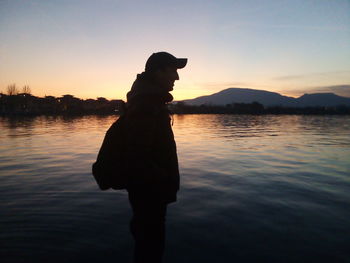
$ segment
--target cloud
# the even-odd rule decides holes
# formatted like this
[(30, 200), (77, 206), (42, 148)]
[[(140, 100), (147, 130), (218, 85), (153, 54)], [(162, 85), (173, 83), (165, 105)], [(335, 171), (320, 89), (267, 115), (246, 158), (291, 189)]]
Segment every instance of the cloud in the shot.
[(343, 74), (349, 74), (350, 76), (350, 71), (348, 70), (344, 71), (340, 71), (324, 72), (310, 73), (306, 74), (292, 75), (286, 75), (277, 77), (272, 80), (284, 81), (299, 80), (300, 80), (317, 77), (325, 77), (338, 75)]
[(300, 30), (317, 31), (321, 31), (342, 32), (350, 32), (350, 28), (346, 25), (330, 26), (309, 25), (277, 24), (266, 24), (247, 22), (238, 22), (230, 25), (223, 25), (219, 27), (219, 30), (225, 32), (231, 32), (236, 31), (242, 28), (258, 28), (279, 29), (296, 29)]
[(288, 90), (288, 94), (295, 96), (300, 96), (306, 93), (312, 94), (313, 93), (334, 93), (337, 95), (346, 97), (350, 97), (350, 84), (345, 84), (341, 85), (325, 86), (309, 87), (305, 87), (297, 89), (292, 89)]
[(202, 87), (212, 88), (221, 87), (219, 88), (225, 87), (229, 87), (246, 86), (250, 84), (246, 82), (206, 82), (204, 83), (197, 83)]
[(336, 94), (341, 96), (350, 97), (350, 84), (347, 84), (343, 85), (338, 85), (326, 87), (321, 87), (320, 90), (328, 91)]
[(226, 82), (222, 81), (224, 82), (212, 82), (198, 83), (196, 84), (202, 88), (212, 89), (221, 88), (219, 89), (229, 88), (235, 88), (233, 87), (240, 88), (259, 88), (257, 89), (267, 88), (267, 89), (271, 88), (271, 86), (263, 85), (257, 83), (249, 82)]
[(350, 31), (348, 27), (344, 25), (344, 26), (317, 26), (298, 25), (294, 25), (282, 24), (280, 25), (266, 25), (266, 27), (275, 28), (280, 28), (284, 29), (288, 28), (297, 29), (311, 30), (324, 31), (337, 31), (348, 32)]

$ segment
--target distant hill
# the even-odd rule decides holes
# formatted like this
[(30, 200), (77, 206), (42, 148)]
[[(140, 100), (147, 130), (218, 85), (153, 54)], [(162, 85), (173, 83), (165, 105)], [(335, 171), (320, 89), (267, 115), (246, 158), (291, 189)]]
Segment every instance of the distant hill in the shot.
[(251, 103), (255, 101), (267, 106), (299, 107), (316, 106), (330, 106), (345, 105), (350, 106), (350, 98), (344, 97), (339, 96), (332, 93), (325, 93), (305, 94), (299, 98), (295, 98), (281, 95), (278, 93), (261, 90), (237, 88), (229, 88), (216, 93), (211, 95), (198, 97), (194, 99), (183, 100), (183, 102), (189, 105), (194, 105), (198, 106), (203, 104), (208, 105), (223, 105), (235, 103)]
[(297, 100), (298, 106), (302, 107), (309, 106), (330, 106), (345, 105), (350, 106), (350, 98), (339, 96), (333, 93), (317, 93), (313, 94), (305, 94), (302, 96), (296, 99)]

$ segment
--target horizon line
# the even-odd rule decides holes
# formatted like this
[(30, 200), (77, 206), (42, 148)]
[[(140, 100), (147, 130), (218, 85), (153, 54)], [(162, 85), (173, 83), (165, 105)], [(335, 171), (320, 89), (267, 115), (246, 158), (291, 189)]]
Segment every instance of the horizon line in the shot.
[[(278, 92), (261, 89), (251, 88), (231, 87), (225, 88), (217, 92), (214, 92), (210, 94), (204, 94), (193, 98), (189, 98), (178, 100), (173, 100), (174, 102), (179, 101), (190, 100), (205, 96), (210, 96), (221, 92), (225, 90), (232, 89), (255, 90), (267, 92), (276, 93), (282, 96), (295, 98), (295, 99), (300, 97), (304, 95), (313, 94), (323, 94), (321, 93), (329, 94), (333, 94), (342, 97), (346, 98), (350, 98), (350, 96), (348, 96), (338, 95), (337, 92), (329, 90), (318, 90), (317, 92), (317, 89), (334, 88), (345, 88), (350, 90), (350, 85), (346, 84), (344, 85), (339, 85), (320, 87), (315, 87), (316, 92), (304, 92), (303, 95), (295, 96), (290, 96), (281, 94), (283, 93)], [(78, 99), (85, 100), (90, 100), (88, 99), (96, 100), (99, 98), (103, 98), (107, 100), (119, 100), (126, 101), (126, 100), (119, 98), (113, 98), (107, 99), (106, 97), (100, 96), (96, 96), (95, 99), (90, 97), (84, 98), (76, 97), (75, 95), (71, 94), (63, 94), (58, 96), (48, 95), (41, 96), (35, 95), (31, 93), (17, 92), (19, 93), (14, 94), (14, 96), (22, 94), (27, 94), (36, 97), (41, 98), (50, 97), (59, 98), (67, 95), (72, 96)], [(11, 95), (5, 93), (5, 92), (0, 91), (0, 95), (4, 95), (9, 96)]]

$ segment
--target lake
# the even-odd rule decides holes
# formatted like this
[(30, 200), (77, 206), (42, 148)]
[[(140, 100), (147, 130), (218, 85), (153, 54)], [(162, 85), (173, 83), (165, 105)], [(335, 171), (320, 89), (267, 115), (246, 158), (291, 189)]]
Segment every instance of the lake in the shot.
[[(173, 129), (177, 143), (181, 176), (181, 189), (178, 195), (178, 201), (168, 207), (167, 224), (167, 242), (164, 262), (221, 262), (350, 262), (350, 116), (236, 115), (174, 115)], [(0, 262), (73, 262), (131, 262), (133, 243), (128, 226), (131, 212), (125, 191), (100, 191), (91, 174), (91, 166), (95, 159), (105, 132), (117, 117), (113, 116), (56, 117), (10, 118), (0, 117), (0, 243)]]

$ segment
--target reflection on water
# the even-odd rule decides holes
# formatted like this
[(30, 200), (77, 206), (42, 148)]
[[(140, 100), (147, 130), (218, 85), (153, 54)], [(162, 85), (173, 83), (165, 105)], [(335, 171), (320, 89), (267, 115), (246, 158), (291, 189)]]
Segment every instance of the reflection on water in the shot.
[[(177, 142), (182, 180), (178, 203), (169, 206), (166, 262), (348, 262), (350, 254), (347, 250), (350, 239), (349, 207), (350, 199), (350, 116), (268, 116), (232, 115), (175, 115), (173, 128)], [(90, 173), (91, 165), (95, 158), (105, 131), (117, 117), (84, 116), (73, 117), (0, 118), (0, 190), (1, 258), (8, 262), (110, 262), (116, 259), (120, 262), (129, 262), (132, 252), (132, 241), (128, 231), (130, 212), (125, 191), (99, 191)]]

